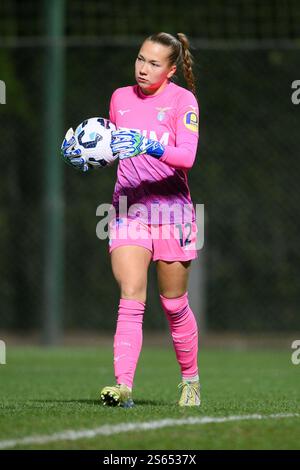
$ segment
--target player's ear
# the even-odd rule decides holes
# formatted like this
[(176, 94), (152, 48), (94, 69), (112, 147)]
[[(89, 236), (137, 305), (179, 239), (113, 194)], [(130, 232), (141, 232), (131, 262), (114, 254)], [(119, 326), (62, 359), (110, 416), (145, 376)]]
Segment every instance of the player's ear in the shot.
[(168, 78), (170, 79), (176, 72), (176, 67), (177, 69), (176, 65), (172, 65), (167, 75), (167, 79)]

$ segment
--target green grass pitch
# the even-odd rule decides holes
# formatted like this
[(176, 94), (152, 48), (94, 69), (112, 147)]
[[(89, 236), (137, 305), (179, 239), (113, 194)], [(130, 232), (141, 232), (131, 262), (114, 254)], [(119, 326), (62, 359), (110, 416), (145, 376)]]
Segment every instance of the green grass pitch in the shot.
[[(1, 405), (0, 449), (4, 440), (43, 435), (49, 435), (67, 430), (86, 430), (98, 428), (105, 425), (117, 425), (121, 423), (158, 421), (165, 419), (182, 419), (190, 417), (217, 417), (260, 414), (265, 415), (288, 413), (300, 414), (300, 366), (291, 364), (291, 350), (225, 350), (208, 349), (199, 351), (199, 360), (202, 388), (202, 407), (193, 409), (182, 409), (177, 406), (179, 394), (177, 386), (180, 381), (179, 370), (173, 349), (144, 347), (137, 369), (134, 392), (135, 409), (104, 408), (98, 401), (99, 390), (104, 386), (114, 384), (112, 348), (98, 348), (57, 348), (51, 349), (8, 347), (6, 365), (0, 365)], [(134, 430), (124, 433), (73, 440), (62, 440), (41, 444), (36, 443), (15, 445), (14, 449), (158, 449), (300, 449), (300, 418), (296, 416), (282, 419), (259, 419), (218, 423), (171, 426), (153, 430)]]

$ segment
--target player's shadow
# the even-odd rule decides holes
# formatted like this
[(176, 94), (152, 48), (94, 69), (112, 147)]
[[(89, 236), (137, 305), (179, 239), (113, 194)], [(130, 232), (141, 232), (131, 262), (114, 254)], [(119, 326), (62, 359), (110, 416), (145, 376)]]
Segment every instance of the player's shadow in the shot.
[[(47, 404), (55, 403), (59, 404), (60, 403), (64, 404), (68, 403), (73, 404), (78, 404), (97, 405), (101, 404), (100, 400), (92, 399), (70, 399), (66, 400), (62, 399), (41, 399), (37, 400), (28, 400), (28, 402), (33, 403), (49, 403)], [(139, 400), (134, 400), (135, 405), (148, 406), (161, 406), (166, 405), (166, 403), (162, 401), (150, 400), (141, 400), (137, 399)]]
[(62, 399), (41, 399), (37, 400), (27, 400), (33, 403), (71, 403), (76, 404), (76, 403), (80, 404), (97, 405), (100, 403), (100, 400), (92, 399), (66, 399), (68, 400)]

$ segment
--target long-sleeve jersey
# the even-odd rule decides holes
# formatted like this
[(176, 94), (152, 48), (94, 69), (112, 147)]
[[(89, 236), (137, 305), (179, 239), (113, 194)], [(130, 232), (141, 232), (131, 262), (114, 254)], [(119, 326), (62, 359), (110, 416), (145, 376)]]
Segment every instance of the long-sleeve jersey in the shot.
[[(194, 162), (196, 154), (198, 141), (198, 105), (195, 97), (190, 91), (169, 81), (162, 91), (154, 95), (145, 95), (137, 85), (116, 89), (111, 98), (110, 107), (110, 119), (118, 129), (133, 129), (150, 139), (159, 141), (165, 148), (163, 155), (159, 160), (146, 154), (122, 160), (118, 162), (117, 179), (114, 190), (112, 203), (118, 216), (124, 216), (127, 210), (128, 218), (138, 218), (147, 223), (179, 223), (195, 221), (195, 213), (188, 185), (187, 174)], [(126, 196), (127, 200), (123, 199), (120, 205), (120, 196)]]

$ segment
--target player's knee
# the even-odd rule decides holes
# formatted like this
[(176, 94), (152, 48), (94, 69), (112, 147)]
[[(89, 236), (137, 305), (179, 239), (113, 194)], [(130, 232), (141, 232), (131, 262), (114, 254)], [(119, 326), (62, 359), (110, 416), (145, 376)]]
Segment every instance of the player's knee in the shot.
[(178, 287), (180, 288), (162, 289), (160, 293), (163, 298), (168, 299), (177, 299), (185, 295), (186, 291), (186, 288)]
[(163, 309), (167, 315), (168, 316), (174, 315), (179, 316), (183, 315), (187, 310), (189, 306), (188, 303), (188, 296), (186, 291), (183, 295), (173, 298), (168, 298), (160, 294), (160, 299)]
[(146, 300), (146, 289), (144, 286), (136, 285), (123, 285), (121, 288), (121, 297), (124, 299), (137, 300), (143, 302), (147, 301)]

